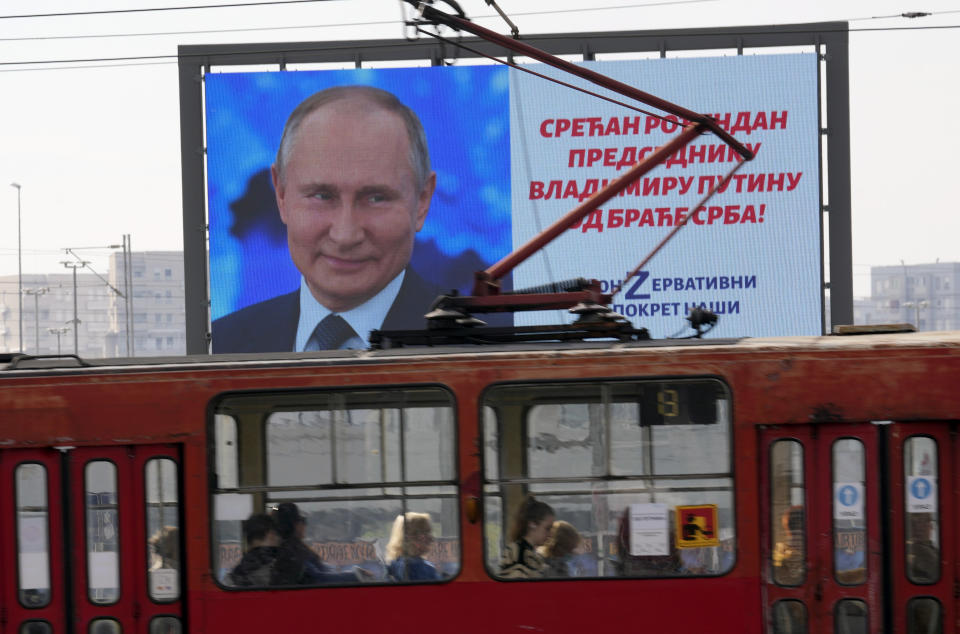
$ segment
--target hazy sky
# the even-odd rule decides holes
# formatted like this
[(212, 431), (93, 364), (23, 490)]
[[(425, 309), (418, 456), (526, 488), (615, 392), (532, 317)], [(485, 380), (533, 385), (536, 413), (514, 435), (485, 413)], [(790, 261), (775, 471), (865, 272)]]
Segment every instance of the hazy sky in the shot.
[[(64, 248), (99, 247), (77, 252), (105, 273), (107, 245), (120, 243), (123, 234), (131, 233), (134, 250), (178, 250), (182, 248), (177, 46), (181, 44), (388, 39), (403, 37), (397, 0), (338, 0), (281, 5), (51, 17), (8, 17), (29, 14), (226, 4), (228, 0), (5, 0), (0, 6), (0, 276), (17, 273), (17, 190), (8, 183), (22, 184), (22, 248), (24, 273), (66, 271)], [(772, 24), (841, 20), (850, 21), (851, 135), (854, 282), (857, 295), (868, 294), (870, 265), (960, 260), (960, 218), (955, 193), (960, 161), (955, 145), (960, 135), (960, 5), (958, 1), (823, 0), (799, 2), (732, 0), (628, 1), (500, 0), (500, 5), (525, 34)], [(486, 27), (507, 31), (483, 0), (460, 0), (465, 12)], [(144, 59), (88, 62), (85, 69), (69, 60), (140, 57)], [(912, 11), (932, 12), (931, 16), (914, 19), (894, 17)], [(53, 64), (16, 64), (53, 59)]]

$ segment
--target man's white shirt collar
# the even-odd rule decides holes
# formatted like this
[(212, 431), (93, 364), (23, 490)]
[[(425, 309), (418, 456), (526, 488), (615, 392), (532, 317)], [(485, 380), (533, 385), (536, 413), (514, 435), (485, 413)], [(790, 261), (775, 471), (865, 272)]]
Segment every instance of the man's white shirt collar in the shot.
[[(357, 307), (346, 312), (338, 313), (353, 329), (359, 335), (346, 341), (339, 349), (365, 349), (367, 345), (367, 337), (370, 331), (381, 327), (401, 288), (406, 271), (402, 272), (390, 282), (374, 297)], [(313, 296), (302, 275), (299, 298), (300, 310), (294, 351), (303, 351), (316, 326), (332, 312), (318, 302)]]

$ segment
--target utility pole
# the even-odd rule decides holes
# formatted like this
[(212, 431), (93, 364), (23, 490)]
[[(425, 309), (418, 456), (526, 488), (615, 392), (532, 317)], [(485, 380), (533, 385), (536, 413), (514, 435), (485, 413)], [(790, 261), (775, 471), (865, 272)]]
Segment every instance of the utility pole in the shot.
[(19, 323), (19, 351), (22, 353), (24, 349), (23, 344), (23, 321), (22, 298), (23, 291), (22, 286), (22, 253), (21, 230), (21, 185), (15, 182), (10, 185), (17, 189), (18, 195), (17, 216), (18, 234), (18, 301)]
[(130, 234), (124, 234), (123, 238), (124, 252), (124, 274), (127, 328), (126, 327), (127, 339), (127, 352), (129, 357), (135, 356), (134, 317), (133, 308), (132, 255), (131, 238)]
[(72, 321), (74, 333), (74, 354), (79, 357), (78, 335), (79, 325), (81, 322), (78, 316), (77, 283), (77, 269), (85, 267), (89, 262), (80, 260), (79, 262), (61, 262), (65, 267), (73, 270), (73, 290), (74, 316)]
[[(97, 249), (101, 248), (116, 249), (123, 248), (124, 276), (124, 283), (117, 283), (124, 288), (124, 292), (120, 290), (90, 266), (86, 266), (98, 278), (117, 296), (124, 299), (124, 320), (125, 340), (127, 356), (130, 356), (130, 342), (129, 333), (130, 321), (128, 317), (129, 313), (129, 292), (126, 273), (127, 263), (127, 240), (128, 236), (125, 235), (122, 245), (115, 244), (107, 245), (103, 247), (73, 247), (63, 249), (66, 253), (74, 257), (85, 265), (90, 263), (82, 260), (76, 251), (82, 249)], [(116, 311), (116, 324), (119, 329), (119, 308)]]
[(34, 296), (35, 310), (35, 354), (40, 354), (39, 322), (39, 309), (38, 304), (39, 296), (45, 294), (50, 291), (48, 287), (37, 287), (39, 288), (27, 289), (23, 293)]

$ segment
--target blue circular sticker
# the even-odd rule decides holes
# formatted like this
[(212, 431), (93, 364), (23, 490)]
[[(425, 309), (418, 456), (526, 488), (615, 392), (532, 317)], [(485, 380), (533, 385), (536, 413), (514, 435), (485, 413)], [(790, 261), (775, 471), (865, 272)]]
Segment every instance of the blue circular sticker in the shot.
[(852, 506), (856, 504), (859, 498), (859, 493), (856, 487), (849, 485), (845, 485), (838, 490), (837, 496), (840, 503), (845, 506)]
[(912, 483), (910, 487), (911, 493), (913, 497), (919, 500), (922, 500), (930, 496), (932, 491), (932, 486), (929, 480), (925, 478), (916, 478)]

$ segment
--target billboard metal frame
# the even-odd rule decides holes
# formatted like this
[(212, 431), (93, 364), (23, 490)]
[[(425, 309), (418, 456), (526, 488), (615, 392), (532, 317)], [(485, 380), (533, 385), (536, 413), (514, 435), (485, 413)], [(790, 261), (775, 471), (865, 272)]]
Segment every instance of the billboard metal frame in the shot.
[[(775, 47), (814, 47), (820, 61), (819, 94), (826, 90), (825, 107), (819, 108), (821, 157), (821, 308), (823, 312), (829, 292), (830, 316), (823, 315), (823, 324), (853, 324), (853, 298), (849, 115), (849, 70), (848, 25), (845, 21), (802, 24), (651, 31), (628, 31), (570, 34), (525, 35), (522, 41), (555, 55), (576, 56), (591, 61), (599, 54), (624, 53), (659, 53), (661, 58), (680, 51), (728, 50), (742, 56), (745, 50)], [(206, 183), (203, 84), (205, 73), (235, 66), (275, 67), (278, 72), (287, 70), (287, 64), (354, 64), (358, 69), (369, 63), (411, 61), (439, 66), (452, 57), (469, 64), (474, 55), (434, 40), (389, 40), (191, 45), (179, 46), (179, 75), (186, 327), (187, 354), (207, 354), (210, 349), (210, 335), (207, 240)], [(509, 58), (513, 56), (506, 50), (477, 38), (462, 38), (462, 42), (484, 54)], [(824, 234), (829, 235), (829, 244), (824, 244)], [(825, 153), (822, 139), (828, 139)], [(830, 268), (824, 266), (825, 255)]]

